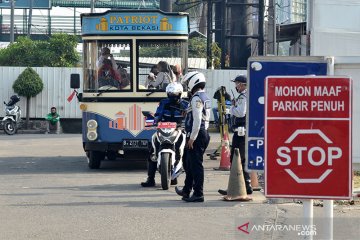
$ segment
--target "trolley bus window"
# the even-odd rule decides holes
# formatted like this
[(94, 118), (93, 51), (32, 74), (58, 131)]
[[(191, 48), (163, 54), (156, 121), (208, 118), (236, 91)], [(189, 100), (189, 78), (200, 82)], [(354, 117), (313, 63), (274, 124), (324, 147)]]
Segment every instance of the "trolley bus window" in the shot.
[[(138, 68), (137, 85), (139, 91), (147, 91), (150, 89), (154, 91), (164, 91), (168, 82), (171, 81), (176, 81), (176, 76), (171, 73), (169, 75), (169, 70), (172, 69), (174, 65), (183, 66), (187, 66), (186, 57), (187, 59), (187, 42), (184, 40), (178, 40), (172, 39), (170, 40), (138, 40), (137, 44), (138, 62)], [(181, 67), (183, 72), (184, 67)], [(157, 66), (156, 70), (153, 69)]]
[(130, 59), (131, 53), (130, 41), (118, 40), (111, 41), (84, 41), (83, 54), (84, 52), (84, 91), (90, 92), (105, 91), (115, 92), (122, 91), (131, 91), (131, 71), (132, 67)]

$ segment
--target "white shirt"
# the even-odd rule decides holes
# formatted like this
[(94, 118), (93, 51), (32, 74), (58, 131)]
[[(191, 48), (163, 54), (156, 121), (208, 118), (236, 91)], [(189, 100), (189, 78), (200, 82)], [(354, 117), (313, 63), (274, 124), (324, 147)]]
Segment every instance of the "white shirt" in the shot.
[[(202, 118), (205, 122), (205, 129), (208, 129), (209, 125), (210, 113), (210, 108), (206, 109), (206, 113), (204, 116), (203, 111), (204, 105), (202, 101), (198, 96), (194, 96), (191, 100), (190, 106), (192, 111), (193, 119), (192, 131), (190, 135), (190, 139), (194, 140), (197, 138), (200, 128)], [(204, 92), (204, 90), (200, 90), (197, 92)]]
[(236, 106), (231, 106), (230, 111), (231, 115), (232, 115), (236, 117), (241, 118), (246, 116), (247, 106), (247, 101), (246, 97), (247, 89), (246, 89), (242, 91), (236, 100), (235, 105)]

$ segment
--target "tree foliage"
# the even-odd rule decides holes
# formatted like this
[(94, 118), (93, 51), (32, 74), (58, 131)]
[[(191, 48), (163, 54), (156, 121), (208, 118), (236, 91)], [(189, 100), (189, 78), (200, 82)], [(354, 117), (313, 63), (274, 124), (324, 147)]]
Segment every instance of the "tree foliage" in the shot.
[(78, 43), (77, 37), (73, 35), (63, 34), (53, 34), (48, 41), (44, 41), (32, 40), (26, 37), (18, 37), (16, 42), (11, 44), (6, 48), (0, 50), (0, 66), (18, 66), (41, 67), (45, 66), (54, 67), (69, 67), (76, 66), (81, 58), (75, 49)]
[(38, 74), (30, 67), (27, 67), (18, 77), (14, 83), (13, 86), (14, 91), (21, 96), (24, 96), (28, 98), (33, 97), (34, 97), (42, 91), (44, 86), (42, 80)]

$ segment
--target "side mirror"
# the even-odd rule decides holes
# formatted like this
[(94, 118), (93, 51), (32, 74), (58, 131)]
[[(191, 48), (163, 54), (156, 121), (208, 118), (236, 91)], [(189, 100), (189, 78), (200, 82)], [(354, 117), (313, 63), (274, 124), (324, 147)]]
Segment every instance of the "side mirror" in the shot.
[(79, 89), (80, 87), (80, 75), (78, 74), (71, 74), (70, 85), (71, 88), (74, 89)]

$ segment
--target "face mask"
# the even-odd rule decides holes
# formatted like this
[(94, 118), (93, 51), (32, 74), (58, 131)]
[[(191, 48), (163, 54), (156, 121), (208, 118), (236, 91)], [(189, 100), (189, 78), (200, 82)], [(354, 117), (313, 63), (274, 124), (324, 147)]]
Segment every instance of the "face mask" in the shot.
[(180, 100), (180, 96), (169, 96), (170, 102), (173, 102), (174, 103), (179, 101)]

